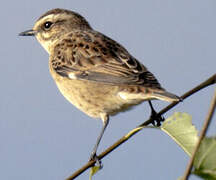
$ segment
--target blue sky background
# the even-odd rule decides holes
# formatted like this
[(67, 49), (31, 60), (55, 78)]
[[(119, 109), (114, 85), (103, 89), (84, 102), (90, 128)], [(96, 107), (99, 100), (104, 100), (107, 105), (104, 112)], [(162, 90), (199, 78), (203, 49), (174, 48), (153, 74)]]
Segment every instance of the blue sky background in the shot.
[[(0, 115), (0, 179), (9, 180), (13, 179), (32, 180), (62, 180), (86, 163), (101, 128), (102, 122), (91, 118), (82, 113), (65, 100), (58, 90), (48, 71), (48, 55), (35, 39), (30, 37), (18, 37), (19, 32), (32, 28), (36, 19), (48, 10), (56, 7), (65, 8), (79, 12), (89, 21), (92, 27), (116, 40), (126, 47), (130, 53), (149, 68), (167, 90), (180, 95), (197, 85), (215, 73), (216, 65), (216, 22), (216, 0), (210, 0), (162, 0), (128, 1), (116, 0), (103, 1), (99, 0), (83, 1), (71, 1), (67, 0), (57, 1), (29, 1), (25, 0), (15, 1), (2, 1), (0, 9), (1, 25), (0, 31), (1, 37), (0, 59), (1, 72)], [(105, 168), (94, 176), (94, 180), (127, 179), (127, 180), (140, 179), (174, 180), (183, 174), (189, 158), (165, 133), (153, 129), (145, 129), (102, 160)], [(143, 103), (132, 110), (112, 117), (99, 148), (99, 153), (109, 146), (133, 128), (147, 119), (151, 113), (147, 103)], [(175, 111), (186, 112), (192, 115), (194, 123), (199, 130), (205, 118), (215, 87), (211, 86), (189, 98), (165, 115), (166, 118)], [(158, 110), (166, 106), (167, 102), (154, 101), (154, 106)], [(208, 135), (215, 134), (215, 116)], [(76, 180), (88, 179), (89, 171), (87, 171)], [(198, 179), (196, 176), (190, 176), (192, 180)]]

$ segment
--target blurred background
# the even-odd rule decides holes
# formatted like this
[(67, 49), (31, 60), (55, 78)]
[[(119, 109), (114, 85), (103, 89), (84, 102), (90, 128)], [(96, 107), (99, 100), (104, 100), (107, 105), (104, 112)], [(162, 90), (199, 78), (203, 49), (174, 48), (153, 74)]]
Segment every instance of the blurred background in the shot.
[[(78, 110), (65, 100), (58, 90), (49, 73), (48, 66), (48, 55), (34, 37), (19, 37), (18, 33), (32, 28), (37, 18), (47, 11), (53, 8), (65, 8), (78, 12), (88, 20), (93, 28), (116, 40), (127, 48), (129, 52), (145, 65), (153, 72), (162, 85), (171, 92), (180, 95), (199, 84), (215, 73), (216, 65), (216, 25), (215, 21), (216, 15), (216, 0), (183, 0), (179, 1), (167, 0), (159, 0), (131, 1), (115, 0), (103, 1), (99, 0), (83, 1), (71, 1), (67, 0), (57, 1), (29, 1), (25, 0), (15, 1), (8, 0), (1, 3), (0, 17), (2, 18), (1, 33), (0, 64), (1, 68), (0, 119), (0, 179), (5, 180), (17, 179), (28, 180), (60, 180), (69, 176), (87, 162), (91, 151), (102, 126), (102, 122), (89, 117)], [(183, 174), (189, 158), (177, 144), (162, 131), (151, 129), (145, 129), (102, 160), (104, 168), (94, 176), (95, 180), (125, 179), (129, 180), (140, 179), (174, 180)], [(102, 151), (139, 124), (147, 120), (150, 114), (148, 103), (144, 103), (129, 111), (113, 116), (101, 142), (98, 153)], [(200, 129), (206, 116), (215, 86), (200, 91), (177, 106), (165, 115), (166, 118), (175, 112), (186, 112), (192, 115), (195, 126)], [(167, 105), (167, 102), (155, 101), (153, 103), (156, 110), (159, 110)], [(208, 135), (213, 135), (216, 131), (215, 123), (216, 117), (214, 117)], [(88, 179), (89, 171), (84, 172), (76, 180)], [(200, 179), (191, 175), (192, 180)]]

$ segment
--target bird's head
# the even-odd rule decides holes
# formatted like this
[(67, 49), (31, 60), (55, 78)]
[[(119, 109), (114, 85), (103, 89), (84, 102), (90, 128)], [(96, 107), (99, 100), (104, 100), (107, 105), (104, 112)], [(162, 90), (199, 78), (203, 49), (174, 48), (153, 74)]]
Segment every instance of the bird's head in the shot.
[(35, 36), (37, 39), (41, 44), (48, 52), (49, 54), (52, 44), (56, 42), (55, 41), (60, 39), (63, 35), (69, 32), (73, 31), (77, 29), (81, 30), (82, 29), (91, 29), (91, 27), (84, 17), (75, 12), (63, 9), (54, 9), (49, 11), (44, 14), (36, 21), (34, 26), (33, 29), (25, 31), (19, 34), (21, 36)]

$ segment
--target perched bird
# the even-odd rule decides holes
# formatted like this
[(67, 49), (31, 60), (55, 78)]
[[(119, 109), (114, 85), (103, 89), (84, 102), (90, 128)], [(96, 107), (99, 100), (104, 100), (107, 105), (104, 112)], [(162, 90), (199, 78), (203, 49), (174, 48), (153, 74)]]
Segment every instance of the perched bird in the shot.
[(100, 118), (103, 122), (103, 127), (92, 152), (91, 159), (97, 159), (96, 153), (99, 143), (108, 124), (110, 115), (114, 115), (120, 112), (125, 111), (133, 106), (148, 100), (154, 113), (150, 100), (157, 99), (171, 102), (180, 100), (178, 96), (168, 92), (162, 87), (152, 73), (126, 50), (122, 45), (101, 33), (93, 29), (84, 17), (73, 11), (62, 9), (53, 9), (42, 15), (36, 22), (33, 29), (20, 33), (21, 36), (35, 36), (49, 54), (49, 66), (50, 72), (60, 91), (66, 99), (79, 109), (91, 117), (96, 118)]

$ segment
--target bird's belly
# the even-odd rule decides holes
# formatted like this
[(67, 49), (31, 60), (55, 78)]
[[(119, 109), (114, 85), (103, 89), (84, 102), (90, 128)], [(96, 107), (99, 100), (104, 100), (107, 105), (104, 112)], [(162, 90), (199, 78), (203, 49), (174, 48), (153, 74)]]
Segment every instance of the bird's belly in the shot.
[(101, 114), (101, 113), (105, 113), (109, 115), (113, 115), (121, 111), (125, 111), (126, 110), (132, 106), (141, 102), (142, 101), (134, 101), (129, 102), (121, 98), (118, 94), (120, 88), (119, 86), (115, 86), (88, 81), (72, 80), (65, 78), (63, 79), (65, 80), (61, 79), (56, 80), (56, 83), (60, 91), (69, 102), (70, 102), (79, 109), (91, 117), (100, 118)]

